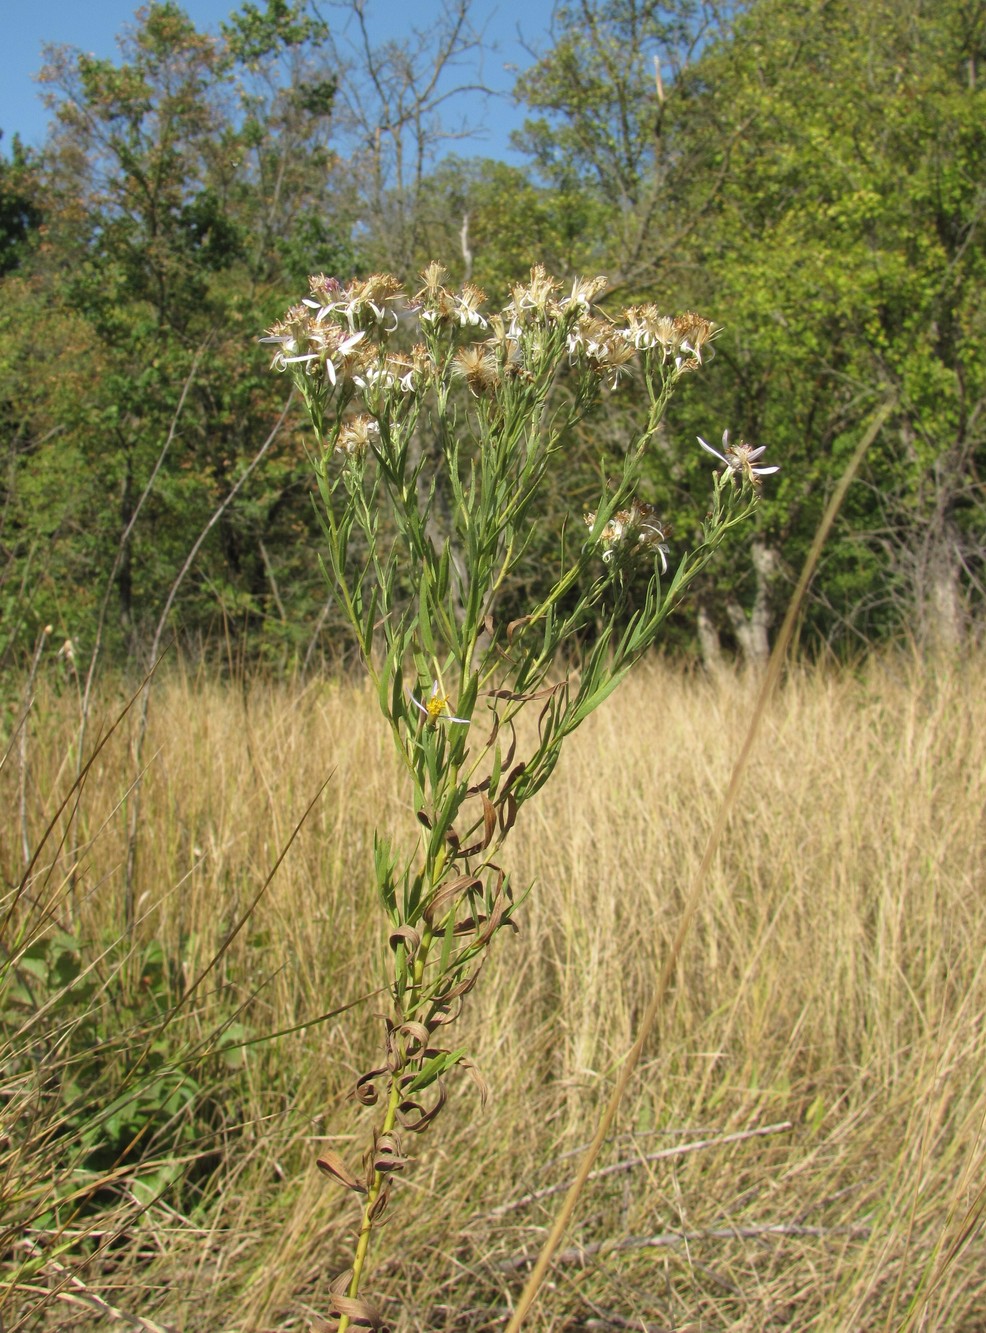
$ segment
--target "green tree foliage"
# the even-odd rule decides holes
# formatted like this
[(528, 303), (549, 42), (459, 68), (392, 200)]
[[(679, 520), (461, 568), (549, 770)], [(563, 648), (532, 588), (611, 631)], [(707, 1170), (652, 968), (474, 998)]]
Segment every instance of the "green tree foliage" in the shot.
[(568, 191), (537, 183), (526, 169), (495, 160), (451, 157), (444, 160), (428, 178), (427, 203), (422, 204), (420, 242), (411, 269), (420, 272), (436, 253), (448, 257), (448, 268), (457, 270), (458, 275), (479, 285), (495, 305), (507, 302), (512, 285), (525, 278), (535, 263), (565, 275), (594, 272), (605, 256), (606, 212), (597, 196), (579, 188)]
[(538, 175), (564, 196), (591, 195), (604, 211), (609, 270), (614, 282), (631, 293), (652, 283), (663, 258), (671, 253), (678, 232), (668, 228), (664, 182), (669, 163), (666, 118), (667, 89), (679, 80), (705, 42), (724, 30), (734, 5), (706, 0), (582, 0), (556, 8), (554, 45), (517, 81), (516, 96), (534, 112), (515, 136), (516, 145), (530, 154)]
[(264, 11), (247, 4), (216, 39), (199, 33), (176, 4), (155, 4), (142, 11), (115, 64), (64, 49), (50, 50), (44, 74), (57, 120), (42, 165), (50, 220), (35, 262), (6, 279), (0, 327), (0, 350), (20, 416), (10, 465), (4, 535), (14, 584), (33, 555), (39, 577), (25, 582), (33, 625), (55, 622), (91, 651), (105, 611), (112, 641), (131, 647), (146, 641), (195, 542), (209, 529), (194, 578), (185, 582), (176, 606), (184, 629), (201, 633), (221, 614), (234, 623), (278, 625), (280, 583), (302, 581), (312, 598), (318, 588), (299, 539), (310, 522), (304, 451), (285, 430), (278, 433), (232, 507), (223, 504), (270, 436), (279, 412), (254, 335), (258, 313), (280, 305), (311, 265), (349, 269), (354, 256), (332, 227), (333, 155), (329, 145), (334, 88), (324, 24), (280, 0), (270, 0)]
[(0, 276), (15, 270), (22, 261), (29, 243), (36, 238), (44, 216), (35, 154), (25, 147), (16, 135), (13, 139), (10, 157), (0, 156)]
[[(742, 558), (709, 602), (723, 606), (739, 575), (747, 590), (730, 607), (737, 625), (779, 570), (778, 552), (795, 569), (839, 470), (878, 404), (892, 395), (898, 404), (845, 511), (841, 537), (829, 553), (812, 613), (815, 629), (830, 639), (872, 640), (906, 625), (924, 635), (954, 641), (981, 593), (985, 537), (981, 482), (983, 460), (983, 219), (986, 137), (981, 73), (986, 6), (906, 0), (818, 5), (761, 0), (739, 16), (689, 5), (651, 6), (632, 0), (586, 0), (558, 11), (558, 42), (518, 84), (535, 112), (521, 139), (545, 180), (593, 192), (609, 209), (607, 271), (616, 275), (624, 300), (655, 296), (662, 305), (701, 307), (726, 326), (717, 348), (722, 362), (703, 397), (681, 396), (668, 416), (669, 429), (717, 442), (720, 429), (770, 446), (773, 457), (788, 464), (762, 515), (763, 529), (753, 551), (775, 553), (763, 559)], [(670, 492), (656, 498), (677, 519), (685, 513)], [(685, 469), (682, 493), (694, 485)]]
[(983, 228), (986, 170), (986, 101), (980, 75), (986, 40), (986, 6), (904, 0), (817, 5), (762, 1), (687, 74), (671, 102), (675, 140), (687, 145), (689, 177), (673, 171), (669, 184), (675, 208), (699, 219), (686, 248), (693, 292), (728, 326), (719, 348), (731, 371), (712, 386), (732, 424), (789, 460), (775, 503), (767, 508), (768, 536), (796, 563), (837, 473), (876, 404), (891, 395), (898, 405), (869, 458), (865, 483), (854, 490), (820, 584), (815, 623), (830, 639), (851, 632), (870, 640), (905, 624), (927, 637), (957, 638), (971, 602), (979, 600), (986, 529), (981, 489), (986, 375), (981, 354), (986, 251)]
[[(374, 44), (360, 0), (336, 7), (333, 31), (300, 0), (244, 4), (215, 38), (199, 32), (175, 3), (152, 3), (123, 40), (118, 63), (52, 49), (44, 75), (56, 121), (42, 157), (15, 150), (0, 166), (0, 400), (4, 457), (0, 496), (0, 653), (28, 645), (49, 622), (87, 651), (150, 646), (162, 617), (192, 637), (243, 627), (268, 651), (307, 651), (327, 600), (314, 567), (310, 488), (300, 414), (278, 398), (253, 337), (319, 270), (342, 279), (388, 267), (409, 284), (434, 256), (501, 304), (536, 261), (563, 275), (607, 273), (609, 313), (650, 300), (669, 313), (701, 308), (722, 324), (716, 375), (678, 395), (662, 429), (677, 462), (654, 476), (649, 500), (685, 541), (702, 519), (693, 501), (712, 462), (693, 439), (761, 442), (784, 467), (761, 510), (759, 536), (704, 598), (721, 610), (718, 630), (733, 634), (796, 567), (839, 470), (877, 405), (892, 395), (896, 410), (873, 448), (817, 582), (811, 631), (832, 641), (870, 641), (915, 623), (924, 635), (956, 639), (981, 600), (983, 576), (984, 266), (983, 1), (880, 0), (867, 6), (760, 0), (743, 11), (708, 0), (578, 0), (555, 11), (553, 43), (517, 84), (531, 112), (518, 141), (531, 155), (531, 168), (439, 155), (465, 129), (454, 120), (455, 66), (480, 48), (466, 0), (453, 0), (434, 31)], [(603, 472), (618, 465), (628, 426), (609, 404), (577, 427), (549, 502), (578, 521)], [(517, 612), (551, 556), (533, 545)]]

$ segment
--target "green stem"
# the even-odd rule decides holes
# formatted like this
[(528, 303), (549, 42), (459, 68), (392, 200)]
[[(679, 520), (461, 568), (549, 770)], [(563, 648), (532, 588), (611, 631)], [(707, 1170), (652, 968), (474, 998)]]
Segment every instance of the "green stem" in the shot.
[[(384, 1183), (384, 1173), (375, 1169), (368, 1193), (353, 1263), (353, 1271), (347, 1293), (350, 1299), (357, 1299), (360, 1282), (368, 1251), (373, 1228), (373, 1213)], [(395, 1126), (400, 1096), (400, 1070), (392, 1074), (387, 1108), (380, 1132), (380, 1136), (391, 1133)], [(350, 1317), (344, 1313), (340, 1318), (338, 1333), (344, 1333), (350, 1325)]]
[[(384, 1173), (376, 1169), (368, 1192), (353, 1262), (353, 1270), (347, 1293), (350, 1299), (357, 1298), (374, 1226), (373, 1213), (384, 1184)], [(400, 1081), (403, 1070), (396, 1070), (391, 1076), (387, 1109), (377, 1139), (392, 1132), (395, 1126), (400, 1099)], [(428, 953), (434, 937), (430, 928), (425, 931), (414, 965), (412, 992), (415, 1002), (411, 1007), (413, 1013), (421, 986)], [(344, 1333), (350, 1326), (350, 1316), (342, 1314), (337, 1333)]]

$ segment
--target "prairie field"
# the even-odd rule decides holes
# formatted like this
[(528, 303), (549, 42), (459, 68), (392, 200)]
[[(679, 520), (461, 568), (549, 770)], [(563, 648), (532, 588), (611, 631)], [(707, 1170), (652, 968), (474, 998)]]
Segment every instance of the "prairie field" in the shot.
[[(327, 1312), (328, 1282), (350, 1262), (357, 1206), (313, 1165), (322, 1149), (359, 1158), (372, 1112), (353, 1099), (354, 1080), (381, 1061), (388, 929), (372, 883), (374, 829), (414, 844), (418, 827), (373, 695), (348, 680), (226, 682), (174, 666), (151, 682), (146, 737), (125, 688), (104, 688), (80, 744), (78, 695), (68, 682), (36, 682), (27, 714), (15, 698), (5, 720), (0, 934), (0, 1328), (255, 1333), (304, 1329)], [(982, 652), (958, 661), (882, 655), (851, 669), (793, 667), (771, 701), (736, 812), (716, 853), (658, 1022), (562, 1248), (525, 1326), (535, 1330), (986, 1330), (986, 695)], [(465, 1004), (454, 1042), (467, 1048), (491, 1092), (485, 1106), (473, 1080), (456, 1075), (444, 1111), (414, 1143), (371, 1260), (370, 1287), (394, 1333), (502, 1329), (607, 1099), (679, 925), (756, 696), (757, 680), (735, 672), (709, 677), (656, 660), (637, 671), (572, 739), (552, 780), (520, 817), (502, 859), (522, 904)]]

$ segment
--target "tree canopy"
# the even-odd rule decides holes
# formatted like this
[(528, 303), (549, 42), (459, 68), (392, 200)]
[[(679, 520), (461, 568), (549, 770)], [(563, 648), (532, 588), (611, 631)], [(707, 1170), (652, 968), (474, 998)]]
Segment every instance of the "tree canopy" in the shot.
[[(986, 2), (756, 0), (744, 7), (685, 0), (584, 0), (556, 8), (552, 42), (518, 78), (517, 93), (529, 116), (517, 139), (526, 167), (462, 154), (451, 90), (437, 76), (483, 45), (465, 0), (455, 0), (436, 30), (375, 46), (367, 33), (347, 50), (318, 6), (284, 0), (242, 5), (216, 34), (202, 33), (171, 0), (141, 9), (116, 62), (51, 48), (43, 74), (53, 117), (45, 149), (0, 156), (0, 409), (4, 462), (0, 494), (0, 655), (16, 662), (49, 623), (87, 655), (148, 654), (175, 632), (190, 646), (219, 644), (285, 664), (339, 647), (318, 568), (305, 435), (298, 406), (269, 375), (256, 337), (317, 272), (344, 280), (387, 268), (408, 284), (432, 257), (499, 300), (539, 261), (560, 274), (607, 274), (612, 315), (637, 302), (701, 311), (722, 325), (714, 371), (674, 402), (660, 447), (676, 452), (671, 477), (647, 497), (679, 531), (697, 524), (695, 476), (709, 464), (694, 437), (766, 443), (783, 469), (763, 507), (758, 536), (702, 594), (702, 632), (754, 651), (751, 623), (769, 627), (843, 465), (878, 407), (894, 405), (853, 490), (814, 590), (803, 641), (851, 649), (902, 633), (955, 645), (972, 628), (983, 602), (984, 494), (986, 110), (981, 74), (986, 38)], [(573, 436), (552, 504), (571, 521), (626, 435), (617, 399)], [(545, 549), (529, 552), (529, 575), (513, 592), (520, 612), (552, 547), (546, 524)], [(680, 646), (693, 642), (694, 624), (681, 625)]]

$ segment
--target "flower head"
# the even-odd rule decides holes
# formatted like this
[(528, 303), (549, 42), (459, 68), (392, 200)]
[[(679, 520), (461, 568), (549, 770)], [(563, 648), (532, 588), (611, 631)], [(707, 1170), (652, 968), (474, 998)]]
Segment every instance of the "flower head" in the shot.
[(482, 290), (471, 284), (466, 283), (455, 297), (456, 311), (456, 317), (460, 326), (487, 327), (487, 321), (480, 309), (486, 300), (486, 295)]
[(607, 279), (601, 275), (591, 279), (585, 278), (575, 278), (570, 294), (559, 301), (560, 308), (567, 310), (574, 310), (580, 315), (588, 315), (591, 311), (593, 302), (598, 294), (606, 288), (608, 284)]
[(550, 276), (541, 264), (536, 264), (531, 270), (530, 281), (526, 284), (515, 284), (511, 287), (512, 301), (506, 310), (520, 326), (527, 323), (529, 316), (555, 320), (564, 312), (556, 297), (561, 288), (561, 284)]
[(487, 327), (487, 320), (480, 310), (486, 299), (485, 292), (466, 282), (458, 293), (450, 292), (445, 285), (448, 280), (448, 272), (440, 265), (433, 262), (421, 274), (424, 285), (414, 298), (421, 322), (436, 326)]
[[(605, 525), (597, 538), (603, 547), (602, 558), (607, 564), (617, 557), (626, 556), (633, 560), (654, 554), (660, 561), (662, 574), (667, 572), (668, 564), (670, 525), (661, 522), (657, 517), (655, 507), (634, 497), (628, 508), (616, 512)], [(591, 529), (595, 526), (597, 514), (592, 511), (584, 516), (586, 525)]]
[(674, 325), (680, 348), (676, 363), (680, 370), (692, 369), (702, 364), (703, 351), (721, 330), (705, 317), (693, 312), (688, 312), (675, 317)]
[(288, 310), (283, 320), (277, 321), (259, 341), (276, 345), (277, 349), (272, 360), (271, 369), (279, 371), (285, 370), (289, 360), (293, 360), (304, 348), (307, 352), (308, 341), (312, 326), (312, 315), (305, 303), (299, 303)]
[(456, 354), (452, 364), (452, 373), (457, 376), (461, 375), (475, 395), (493, 392), (500, 385), (501, 377), (495, 352), (489, 343), (478, 344), (474, 343), (460, 349)]
[(449, 699), (444, 693), (439, 681), (435, 680), (426, 702), (420, 702), (409, 689), (408, 694), (411, 701), (425, 716), (429, 723), (437, 725), (438, 721), (469, 724), (469, 719), (452, 715), (448, 710), (449, 706)]
[(379, 424), (371, 417), (362, 414), (351, 418), (342, 424), (336, 442), (336, 449), (352, 457), (362, 457), (373, 440), (379, 439), (380, 433)]
[(742, 440), (733, 446), (729, 444), (728, 429), (722, 435), (723, 452), (720, 452), (705, 442), (701, 437), (697, 437), (700, 445), (724, 464), (729, 475), (734, 478), (746, 478), (754, 487), (759, 488), (761, 484), (760, 477), (780, 471), (779, 466), (761, 466), (757, 462), (765, 452), (765, 446), (755, 448)]
[(309, 278), (311, 293), (304, 303), (316, 311), (315, 320), (321, 322), (330, 314), (343, 315), (351, 333), (368, 329), (385, 333), (392, 332), (397, 326), (398, 320), (394, 306), (404, 300), (404, 292), (398, 279), (390, 274), (376, 273), (365, 279), (354, 279), (344, 288), (334, 279), (327, 279), (322, 274)]

